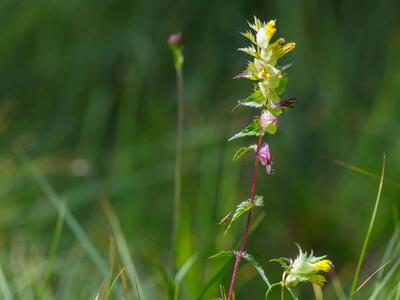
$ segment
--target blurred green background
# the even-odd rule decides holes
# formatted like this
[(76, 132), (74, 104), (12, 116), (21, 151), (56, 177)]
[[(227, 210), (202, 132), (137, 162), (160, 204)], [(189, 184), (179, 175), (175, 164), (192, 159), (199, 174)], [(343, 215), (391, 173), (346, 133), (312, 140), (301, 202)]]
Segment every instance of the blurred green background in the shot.
[[(252, 89), (249, 81), (231, 79), (243, 69), (248, 56), (235, 50), (248, 44), (239, 32), (247, 29), (246, 21), (255, 15), (263, 20), (277, 18), (278, 34), (298, 45), (284, 60), (294, 64), (288, 71), (290, 80), (285, 96), (299, 98), (299, 105), (281, 118), (279, 132), (269, 138), (276, 174), (271, 177), (260, 171), (256, 194), (264, 195), (265, 205), (258, 213), (265, 213), (265, 218), (250, 238), (247, 248), (264, 267), (274, 282), (279, 280), (280, 267), (267, 262), (274, 257), (296, 255), (295, 241), (319, 254), (329, 254), (346, 291), (350, 283), (377, 192), (378, 180), (351, 171), (323, 158), (328, 157), (356, 165), (379, 175), (384, 151), (387, 157), (386, 178), (400, 183), (400, 6), (398, 1), (289, 1), (285, 0), (263, 1), (145, 1), (111, 0), (29, 1), (1, 0), (0, 5), (0, 253), (2, 272), (15, 299), (35, 299), (42, 278), (57, 220), (58, 212), (45, 195), (28, 166), (39, 169), (61, 197), (106, 262), (110, 254), (110, 226), (100, 203), (107, 198), (113, 207), (120, 223), (147, 299), (166, 299), (159, 265), (168, 265), (172, 217), (175, 146), (176, 88), (174, 68), (166, 40), (171, 32), (182, 30), (185, 47), (185, 123), (181, 228), (178, 241), (178, 262), (180, 266), (194, 254), (199, 255), (181, 287), (181, 299), (194, 299), (225, 261), (207, 261), (207, 257), (219, 251), (232, 248), (240, 237), (244, 223), (235, 224), (226, 238), (216, 223), (249, 193), (252, 165), (250, 156), (236, 164), (231, 162), (233, 154), (245, 141), (226, 142), (252, 118), (252, 111), (243, 109), (230, 112), (236, 100), (244, 98)], [(96, 294), (104, 279), (73, 230), (65, 223), (46, 297), (50, 299), (87, 299)], [(376, 270), (398, 219), (400, 184), (386, 183), (361, 279)], [(239, 299), (262, 299), (267, 287), (250, 266), (243, 264), (236, 290)], [(206, 293), (204, 299), (217, 298), (219, 281), (228, 287), (232, 263)], [(312, 288), (305, 286), (295, 291), (310, 300)], [(329, 284), (325, 295), (334, 299), (332, 288)], [(32, 161), (20, 154), (22, 147)]]

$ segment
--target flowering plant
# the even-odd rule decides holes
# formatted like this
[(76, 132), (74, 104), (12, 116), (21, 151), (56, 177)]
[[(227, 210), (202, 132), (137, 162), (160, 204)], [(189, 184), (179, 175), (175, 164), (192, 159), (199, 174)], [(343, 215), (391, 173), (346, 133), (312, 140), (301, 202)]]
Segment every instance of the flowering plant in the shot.
[[(250, 31), (241, 34), (251, 41), (251, 46), (238, 49), (248, 54), (254, 59), (248, 62), (246, 69), (234, 78), (246, 78), (254, 82), (253, 93), (248, 97), (237, 102), (239, 106), (253, 107), (261, 110), (261, 113), (244, 129), (229, 139), (232, 140), (247, 136), (256, 136), (261, 137), (266, 133), (273, 134), (277, 133), (278, 117), (290, 107), (295, 101), (294, 99), (282, 101), (280, 97), (284, 92), (288, 79), (287, 75), (285, 71), (290, 65), (281, 66), (277, 65), (278, 59), (295, 48), (295, 43), (292, 42), (286, 43), (284, 38), (280, 38), (273, 42), (271, 40), (276, 31), (276, 20), (271, 20), (265, 24), (254, 17), (254, 24), (249, 24), (250, 28), (254, 30), (255, 34)], [(272, 164), (272, 157), (270, 152), (269, 145), (265, 143), (262, 145), (253, 145), (239, 149), (234, 157), (234, 162), (250, 150), (256, 151), (257, 156), (261, 163), (266, 167), (268, 174), (273, 173)]]
[[(278, 66), (278, 60), (296, 47), (294, 42), (286, 43), (282, 37), (272, 42), (272, 38), (276, 32), (276, 20), (271, 20), (265, 23), (254, 17), (254, 23), (249, 25), (253, 31), (247, 31), (241, 34), (251, 42), (250, 46), (238, 49), (251, 56), (252, 60), (248, 62), (245, 70), (234, 78), (247, 78), (254, 82), (252, 94), (244, 99), (238, 101), (238, 106), (250, 107), (258, 110), (257, 115), (249, 125), (229, 139), (229, 141), (239, 138), (253, 136), (257, 137), (257, 143), (239, 149), (233, 157), (233, 161), (237, 161), (248, 152), (255, 152), (254, 166), (250, 197), (237, 205), (235, 212), (230, 212), (219, 223), (227, 226), (225, 233), (240, 216), (247, 213), (247, 222), (242, 237), (239, 251), (222, 251), (212, 257), (227, 256), (235, 256), (235, 263), (227, 299), (231, 300), (240, 262), (242, 258), (254, 266), (268, 287), (267, 295), (272, 287), (278, 285), (282, 286), (282, 297), (285, 287), (295, 297), (290, 289), (300, 282), (306, 281), (323, 285), (325, 278), (317, 271), (329, 271), (332, 266), (331, 262), (324, 257), (314, 257), (312, 253), (308, 256), (300, 250), (299, 256), (294, 260), (288, 260), (289, 264), (283, 259), (274, 259), (284, 267), (283, 280), (274, 284), (270, 283), (262, 268), (251, 255), (244, 251), (250, 228), (252, 214), (254, 207), (264, 206), (263, 197), (255, 195), (255, 189), (257, 178), (258, 164), (265, 166), (268, 174), (274, 174), (272, 157), (269, 144), (261, 140), (265, 134), (276, 134), (278, 126), (278, 117), (296, 103), (296, 98), (281, 100), (281, 96), (285, 90), (288, 79), (286, 71), (291, 65)], [(226, 298), (223, 290), (222, 299)]]

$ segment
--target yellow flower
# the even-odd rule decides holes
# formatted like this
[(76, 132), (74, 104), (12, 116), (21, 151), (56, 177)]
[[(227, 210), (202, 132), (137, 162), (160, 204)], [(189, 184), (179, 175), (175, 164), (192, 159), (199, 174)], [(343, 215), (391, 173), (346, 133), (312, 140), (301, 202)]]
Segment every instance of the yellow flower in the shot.
[(257, 76), (260, 78), (269, 79), (271, 76), (271, 74), (264, 69), (262, 69), (258, 72)]
[(276, 22), (275, 20), (271, 20), (267, 23), (266, 28), (266, 33), (269, 40), (270, 40), (275, 33), (276, 31)]
[(291, 43), (286, 43), (283, 47), (282, 49), (284, 53), (285, 54), (294, 49), (296, 44), (293, 42), (289, 42)]
[(314, 256), (312, 250), (309, 256), (306, 251), (304, 253), (298, 245), (299, 249), (299, 254), (296, 259), (292, 260), (292, 262), (287, 271), (288, 276), (285, 279), (285, 285), (289, 287), (295, 286), (301, 282), (311, 282), (320, 285), (324, 285), (326, 281), (325, 277), (317, 272), (319, 271), (328, 272), (334, 267), (331, 261), (324, 258), (327, 256), (322, 256), (318, 257)]
[(328, 272), (332, 269), (333, 265), (333, 264), (330, 260), (326, 259), (319, 261), (314, 264), (314, 266), (315, 270), (319, 271)]

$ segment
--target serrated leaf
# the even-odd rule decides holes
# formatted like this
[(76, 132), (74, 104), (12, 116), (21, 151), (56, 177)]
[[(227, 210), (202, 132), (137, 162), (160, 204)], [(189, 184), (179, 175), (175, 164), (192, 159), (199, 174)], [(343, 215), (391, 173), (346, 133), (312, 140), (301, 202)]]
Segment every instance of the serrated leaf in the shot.
[(259, 136), (261, 133), (260, 126), (258, 118), (257, 118), (244, 129), (230, 138), (228, 141), (247, 136)]
[(259, 80), (258, 76), (257, 75), (258, 71), (254, 63), (254, 62), (249, 61), (247, 64), (246, 69), (242, 72), (233, 78), (235, 79), (246, 78), (252, 80)]
[[(246, 212), (250, 210), (253, 206), (251, 203), (250, 199), (248, 199), (241, 202), (241, 203), (237, 205), (236, 209), (225, 231), (224, 235), (226, 235), (226, 234), (234, 222), (242, 215)], [(255, 196), (254, 201), (254, 206), (263, 206), (263, 197), (261, 196)]]
[(259, 54), (256, 49), (252, 44), (251, 46), (242, 48), (239, 48), (238, 50), (246, 53), (251, 56), (255, 57), (255, 58), (259, 57)]
[(234, 222), (243, 214), (252, 208), (252, 206), (250, 200), (244, 200), (238, 205), (224, 233), (225, 236)]
[(253, 43), (256, 44), (256, 41), (254, 36), (250, 31), (246, 31), (246, 32), (240, 34), (242, 35), (248, 39)]
[(233, 250), (230, 250), (226, 251), (221, 251), (218, 253), (212, 256), (208, 257), (208, 259), (212, 259), (224, 257), (230, 257), (235, 255), (235, 252)]
[(256, 145), (251, 145), (253, 146), (243, 147), (239, 149), (238, 149), (233, 158), (233, 162), (236, 162), (244, 155), (249, 151), (253, 150), (254, 151), (256, 147)]
[(248, 262), (253, 265), (254, 268), (256, 269), (260, 276), (267, 285), (269, 288), (271, 285), (263, 269), (259, 263), (255, 260), (253, 256), (252, 256), (246, 252), (243, 252), (242, 257)]
[(263, 196), (256, 195), (254, 198), (254, 206), (259, 207), (264, 206), (264, 203)]
[(253, 93), (253, 94), (243, 100), (239, 100), (238, 103), (243, 106), (252, 107), (257, 107), (257, 108), (261, 107), (266, 104), (267, 99), (264, 97), (259, 89), (256, 89)]

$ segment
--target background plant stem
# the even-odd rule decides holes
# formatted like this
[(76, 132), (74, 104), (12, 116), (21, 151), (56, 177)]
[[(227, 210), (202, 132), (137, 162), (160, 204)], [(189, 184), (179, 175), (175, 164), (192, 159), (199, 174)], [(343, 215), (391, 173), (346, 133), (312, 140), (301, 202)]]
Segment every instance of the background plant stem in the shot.
[(183, 78), (183, 72), (182, 67), (176, 67), (177, 91), (177, 104), (178, 112), (177, 110), (176, 139), (176, 148), (175, 169), (174, 180), (175, 184), (174, 189), (174, 202), (173, 219), (171, 241), (172, 265), (175, 271), (176, 268), (176, 247), (179, 224), (180, 216), (181, 188), (181, 177), (182, 159), (183, 137), (184, 106)]
[(243, 254), (247, 240), (250, 227), (254, 201), (255, 189), (257, 178), (258, 165), (259, 161), (257, 155), (261, 145), (262, 139), (262, 135), (260, 135), (258, 139), (253, 172), (253, 178), (251, 186), (251, 196), (250, 194), (251, 209), (249, 210), (246, 224), (245, 229), (243, 233), (241, 243), (240, 250), (237, 252), (231, 281), (228, 296), (228, 300), (231, 300), (234, 288), (234, 286), (238, 270), (239, 264)]

